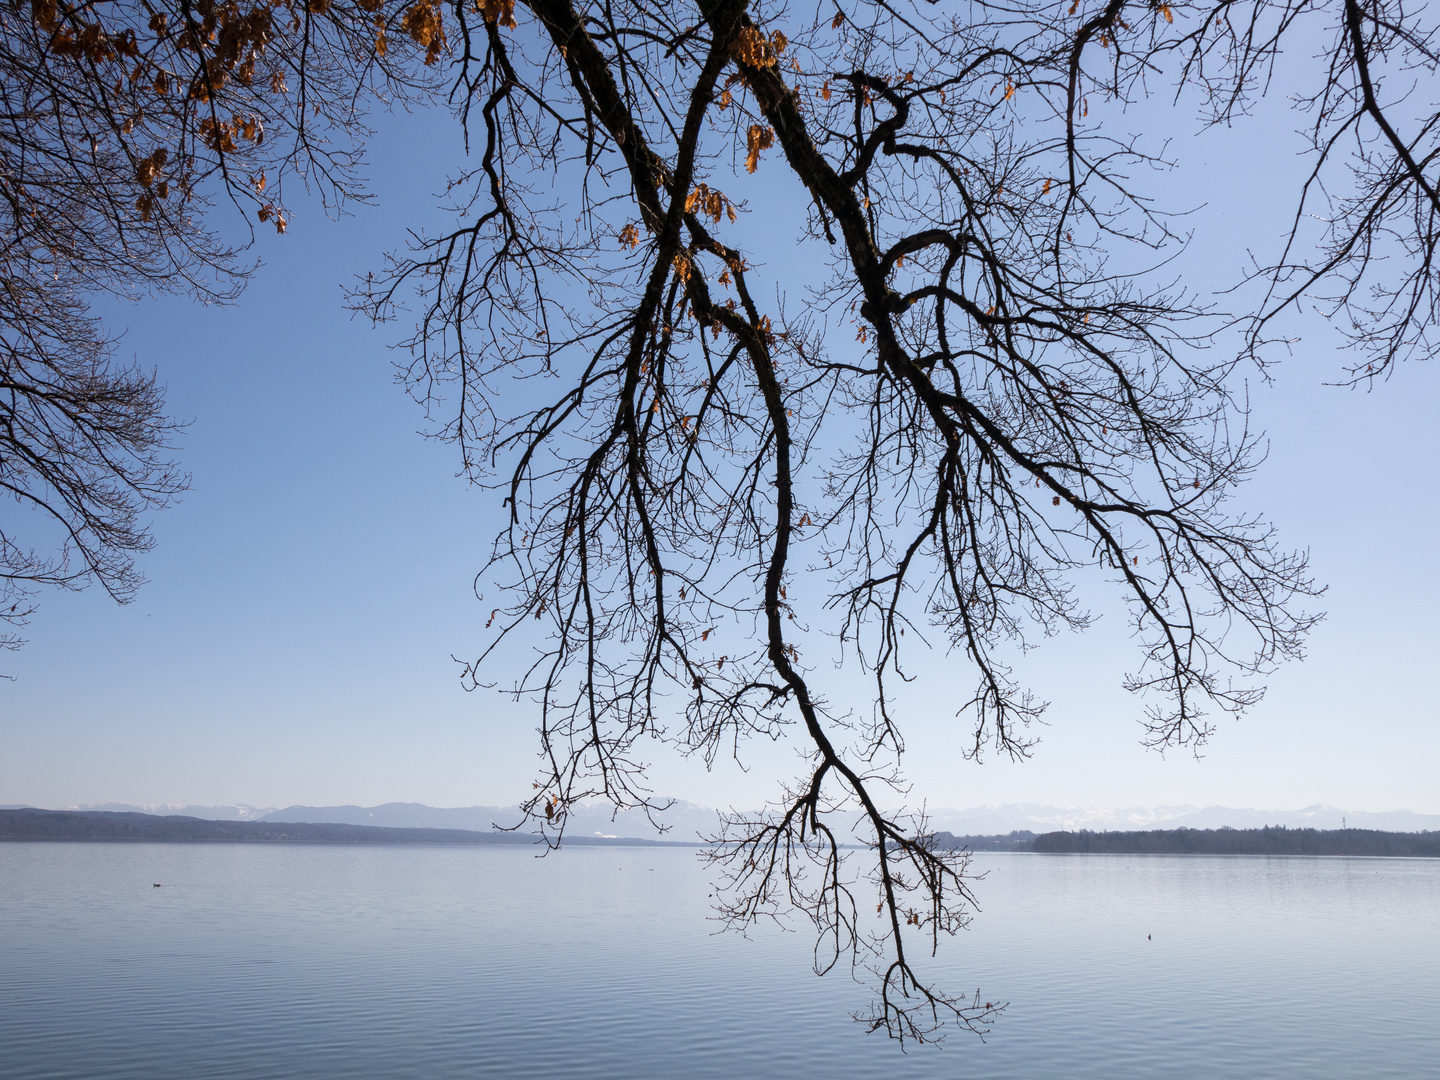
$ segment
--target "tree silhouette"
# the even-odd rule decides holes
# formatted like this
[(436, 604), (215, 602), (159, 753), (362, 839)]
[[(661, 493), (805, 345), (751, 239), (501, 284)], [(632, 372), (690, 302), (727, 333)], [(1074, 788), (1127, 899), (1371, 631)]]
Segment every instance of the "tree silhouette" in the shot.
[[(708, 760), (793, 730), (809, 756), (766, 813), (728, 816), (710, 852), (724, 884), (722, 916), (740, 925), (798, 909), (816, 925), (818, 970), (846, 962), (874, 971), (873, 1027), (924, 1040), (953, 1022), (983, 1030), (997, 1006), (932, 987), (918, 956), (968, 921), (966, 855), (931, 844), (922, 819), (886, 808), (904, 799), (902, 723), (892, 695), (913, 647), (963, 659), (971, 752), (1028, 753), (1027, 724), (1042, 712), (1005, 660), (1038, 637), (1089, 622), (1078, 589), (1100, 570), (1127, 601), (1143, 660), (1126, 685), (1146, 699), (1146, 737), (1157, 748), (1203, 744), (1215, 710), (1237, 712), (1257, 701), (1265, 673), (1301, 649), (1313, 587), (1302, 557), (1278, 546), (1265, 522), (1229, 506), (1262, 449), (1247, 423), (1242, 377), (1265, 361), (1301, 301), (1320, 305), (1352, 344), (1351, 377), (1373, 380), (1400, 359), (1430, 354), (1436, 226), (1433, 32), (1421, 11), (1390, 1), (834, 3), (466, 2), (55, 5), (45, 0), (8, 17), (7, 48), (28, 40), (30, 70), (66, 71), (94, 96), (36, 121), (78, 162), (97, 115), (117, 120), (97, 136), (108, 155), (99, 209), (113, 233), (76, 243), (92, 255), (154, 235), (157, 265), (232, 270), (234, 258), (199, 231), (197, 206), (222, 195), (281, 228), (285, 211), (266, 183), (294, 170), (348, 196), (361, 105), (380, 98), (447, 101), (466, 129), (472, 158), (450, 184), (456, 227), (421, 235), (354, 291), (355, 306), (380, 321), (419, 301), (405, 377), (476, 481), (496, 488), (507, 516), (482, 579), (505, 596), (488, 617), (494, 643), (465, 672), (473, 686), (498, 679), (485, 664), (513, 636), (538, 645), (535, 662), (507, 688), (538, 703), (543, 770), (527, 809), (558, 844), (570, 806), (593, 797), (660, 812), (646, 784), (642, 749), (655, 738)], [(1253, 266), (1249, 307), (1223, 311), (1208, 296), (1233, 280), (1174, 285), (1163, 263), (1184, 241), (1164, 197), (1165, 147), (1121, 108), (1142, 102), (1228, 126), (1271, 91), (1295, 102), (1309, 155), (1287, 243)], [(831, 663), (857, 664), (874, 683), (864, 708), (836, 705)], [(796, 244), (814, 280), (776, 282), (759, 261)], [(791, 196), (809, 210), (781, 236), (771, 206)], [(12, 197), (12, 235), (36, 216)], [(854, 827), (870, 844), (860, 857), (841, 847)], [(26, 263), (6, 275), (34, 284), (43, 268)]]

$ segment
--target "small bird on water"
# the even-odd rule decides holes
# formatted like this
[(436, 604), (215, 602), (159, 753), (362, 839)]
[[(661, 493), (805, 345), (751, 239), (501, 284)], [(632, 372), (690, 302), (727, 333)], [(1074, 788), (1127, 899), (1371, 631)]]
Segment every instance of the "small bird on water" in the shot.
[(161, 883), (154, 883), (153, 886), (154, 888), (158, 888), (162, 887)]

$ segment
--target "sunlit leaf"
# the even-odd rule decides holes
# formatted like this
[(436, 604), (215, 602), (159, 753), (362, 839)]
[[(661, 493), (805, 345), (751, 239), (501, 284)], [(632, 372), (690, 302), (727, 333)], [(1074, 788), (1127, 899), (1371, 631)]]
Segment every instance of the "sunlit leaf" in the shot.
[(757, 171), (760, 152), (773, 146), (774, 131), (767, 126), (751, 124), (747, 133), (747, 149), (746, 166), (747, 172), (752, 174)]

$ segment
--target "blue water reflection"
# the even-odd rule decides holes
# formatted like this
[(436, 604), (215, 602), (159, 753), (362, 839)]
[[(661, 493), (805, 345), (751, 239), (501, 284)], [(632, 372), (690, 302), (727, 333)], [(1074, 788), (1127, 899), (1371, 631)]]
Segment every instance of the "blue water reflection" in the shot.
[(573, 849), (543, 860), (518, 849), (228, 845), (0, 843), (0, 1078), (11, 1080), (479, 1078), (928, 1078), (1409, 1078), (1440, 1074), (1440, 860), (980, 855), (982, 914), (936, 961), (941, 985), (1012, 1003), (985, 1044), (965, 1035), (905, 1055), (846, 1019), (870, 999), (844, 972), (818, 979), (809, 973), (809, 938), (760, 927), (750, 939), (713, 934), (706, 872), (689, 849)]

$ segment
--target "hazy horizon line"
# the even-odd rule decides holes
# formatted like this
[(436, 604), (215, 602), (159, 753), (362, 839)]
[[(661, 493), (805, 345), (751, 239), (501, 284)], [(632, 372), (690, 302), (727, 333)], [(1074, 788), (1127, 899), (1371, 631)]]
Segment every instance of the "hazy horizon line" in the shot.
[[(1371, 810), (1316, 801), (1299, 807), (1234, 806), (1220, 803), (1122, 803), (1118, 802), (1052, 803), (1016, 800), (1005, 802), (887, 809), (886, 813), (928, 814), (950, 814), (1013, 809), (1031, 809), (1045, 811), (1226, 811), (1296, 813), (1327, 811), (1370, 815), (1413, 814), (1420, 816), (1440, 816), (1440, 810), (1416, 810), (1411, 807), (1395, 807), (1384, 810)], [(2, 803), (0, 809), (36, 809), (58, 811), (93, 810), (108, 806), (132, 807), (147, 812), (155, 810), (212, 809), (233, 808), (271, 813), (294, 809), (332, 809), (351, 808), (371, 810), (387, 807), (418, 807), (431, 810), (510, 810), (519, 808), (519, 803), (475, 803), (453, 806), (439, 806), (412, 799), (394, 799), (368, 804), (357, 802), (291, 802), (280, 805), (265, 805), (245, 801), (127, 802), (111, 800), (42, 806), (34, 803)], [(659, 800), (688, 810), (717, 811), (728, 809), (695, 802), (676, 796), (667, 796)], [(589, 799), (574, 805), (588, 809), (610, 807), (604, 799)], [(757, 812), (755, 808), (747, 808), (738, 812)]]

